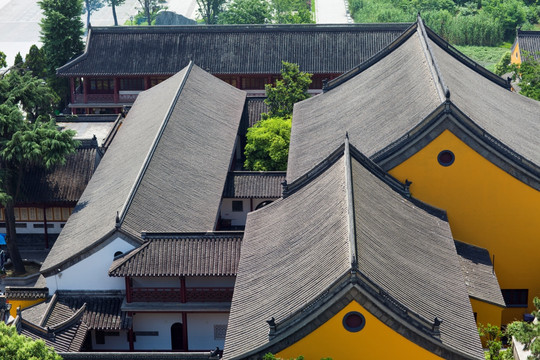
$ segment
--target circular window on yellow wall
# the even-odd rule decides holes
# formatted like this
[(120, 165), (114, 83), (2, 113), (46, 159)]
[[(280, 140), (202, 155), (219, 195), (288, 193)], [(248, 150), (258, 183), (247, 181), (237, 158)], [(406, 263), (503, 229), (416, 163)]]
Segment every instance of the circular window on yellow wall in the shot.
[(455, 157), (452, 151), (448, 150), (442, 150), (438, 155), (437, 159), (440, 165), (444, 166), (448, 166), (452, 165), (455, 159)]
[(345, 329), (351, 332), (357, 332), (363, 329), (365, 325), (365, 319), (364, 317), (361, 313), (354, 311), (346, 314), (343, 318), (343, 325)]

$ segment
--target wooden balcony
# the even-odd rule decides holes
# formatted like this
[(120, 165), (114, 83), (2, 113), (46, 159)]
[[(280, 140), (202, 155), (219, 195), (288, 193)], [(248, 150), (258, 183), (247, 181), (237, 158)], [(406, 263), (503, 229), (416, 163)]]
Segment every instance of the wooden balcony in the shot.
[(233, 288), (205, 287), (192, 287), (185, 289), (185, 293), (179, 288), (132, 288), (128, 298), (128, 302), (212, 302), (232, 302)]

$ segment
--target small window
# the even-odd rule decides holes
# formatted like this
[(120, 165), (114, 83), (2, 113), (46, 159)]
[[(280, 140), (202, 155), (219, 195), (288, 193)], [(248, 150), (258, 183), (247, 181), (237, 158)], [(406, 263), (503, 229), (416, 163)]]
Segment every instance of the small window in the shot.
[(447, 167), (448, 166), (452, 165), (455, 159), (454, 153), (448, 150), (444, 150), (439, 153), (437, 158), (440, 165)]
[(528, 307), (528, 289), (502, 289), (501, 291), (507, 307)]
[(235, 212), (243, 212), (243, 201), (232, 201), (232, 211)]
[(357, 332), (363, 329), (365, 325), (365, 319), (363, 315), (361, 313), (357, 312), (349, 312), (344, 316), (343, 321), (343, 325), (345, 329), (351, 332)]

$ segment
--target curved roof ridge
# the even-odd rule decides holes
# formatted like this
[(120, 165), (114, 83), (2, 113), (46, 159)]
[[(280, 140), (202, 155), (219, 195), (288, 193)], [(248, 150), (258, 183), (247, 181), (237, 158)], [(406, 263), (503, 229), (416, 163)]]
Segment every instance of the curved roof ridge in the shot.
[(450, 97), (450, 93), (448, 87), (445, 85), (443, 77), (438, 65), (434, 54), (427, 40), (427, 35), (425, 27), (422, 19), (419, 13), (417, 19), (417, 29), (424, 54), (434, 82), (441, 102)]
[(336, 78), (329, 81), (323, 86), (323, 92), (328, 91), (338, 86), (354, 77), (369, 68), (373, 65), (378, 62), (396, 49), (413, 35), (418, 25), (418, 22), (415, 22), (397, 38), (392, 42), (370, 58), (366, 61), (360, 64), (346, 72)]
[(508, 90), (512, 89), (510, 81), (502, 78), (488, 70), (484, 67), (468, 57), (463, 54), (457, 49), (448, 42), (441, 37), (428, 27), (425, 27), (426, 34), (428, 38), (443, 49), (449, 54), (456, 59), (473, 70), (474, 71), (487, 79)]
[(161, 125), (152, 143), (152, 145), (144, 161), (142, 166), (137, 175), (136, 180), (130, 191), (127, 199), (120, 211), (118, 215), (116, 227), (120, 227), (123, 222), (131, 204), (139, 186), (149, 165), (166, 127), (176, 104), (193, 67), (194, 63), (190, 61), (183, 78), (167, 111), (167, 114), (163, 120)]
[(347, 131), (344, 145), (345, 167), (345, 178), (347, 210), (348, 235), (350, 246), (351, 267), (355, 270), (358, 266), (358, 259), (356, 253), (357, 246), (356, 235), (355, 209), (354, 202), (354, 195), (351, 162), (351, 156), (349, 146), (349, 137)]

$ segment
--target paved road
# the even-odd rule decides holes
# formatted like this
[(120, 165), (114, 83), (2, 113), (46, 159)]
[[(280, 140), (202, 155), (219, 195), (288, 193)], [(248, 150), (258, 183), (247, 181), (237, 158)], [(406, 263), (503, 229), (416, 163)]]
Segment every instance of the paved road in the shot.
[(315, 0), (316, 10), (316, 22), (322, 24), (332, 24), (349, 23), (353, 21), (348, 14), (346, 9), (345, 0)]
[[(41, 45), (40, 40), (40, 28), (39, 24), (42, 14), (36, 0), (0, 0), (0, 51), (6, 53), (8, 65), (12, 65), (16, 54), (20, 51), (23, 57), (27, 54), (30, 47), (34, 44)], [(169, 10), (176, 12), (190, 18), (195, 18), (196, 14), (196, 0), (169, 0), (168, 3)], [(139, 6), (137, 0), (126, 0), (124, 4), (116, 9), (119, 24), (123, 24), (133, 16), (137, 14), (136, 6)], [(91, 20), (92, 26), (107, 26), (114, 25), (111, 7), (105, 7), (92, 14)], [(86, 25), (86, 15), (82, 15), (82, 20)]]

